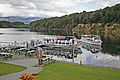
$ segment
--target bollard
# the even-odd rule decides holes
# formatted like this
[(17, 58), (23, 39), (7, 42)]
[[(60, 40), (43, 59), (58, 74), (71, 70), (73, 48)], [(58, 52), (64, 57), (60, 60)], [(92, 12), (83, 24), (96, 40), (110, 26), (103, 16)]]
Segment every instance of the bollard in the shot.
[(82, 65), (82, 60), (80, 60), (80, 65)]
[(42, 59), (38, 59), (38, 65), (42, 65)]

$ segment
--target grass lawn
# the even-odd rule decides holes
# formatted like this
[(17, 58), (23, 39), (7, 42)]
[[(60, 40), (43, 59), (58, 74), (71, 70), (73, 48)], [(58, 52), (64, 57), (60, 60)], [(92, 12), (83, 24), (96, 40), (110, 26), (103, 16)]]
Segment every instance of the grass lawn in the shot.
[(108, 68), (99, 67), (83, 66), (78, 65), (74, 64), (60, 63), (54, 63), (49, 65), (48, 65), (44, 67), (43, 71), (41, 71), (39, 75), (35, 76), (37, 77), (41, 80), (120, 80), (120, 70)]
[(4, 63), (0, 62), (0, 76), (12, 73), (19, 72), (26, 69), (27, 68), (23, 67), (11, 64)]

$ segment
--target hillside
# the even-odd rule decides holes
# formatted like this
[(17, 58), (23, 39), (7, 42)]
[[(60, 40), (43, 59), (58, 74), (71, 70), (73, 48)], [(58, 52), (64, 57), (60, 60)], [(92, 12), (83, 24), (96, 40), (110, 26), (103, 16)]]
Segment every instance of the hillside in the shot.
[(98, 10), (89, 12), (84, 11), (81, 13), (76, 13), (68, 15), (67, 15), (60, 17), (54, 17), (46, 19), (45, 19), (34, 21), (30, 23), (31, 29), (31, 30), (36, 31), (40, 31), (46, 29), (69, 29), (71, 30), (79, 24), (87, 24), (100, 23), (104, 24), (111, 23), (109, 24), (114, 23), (118, 23), (119, 25), (120, 21), (120, 4), (116, 4), (116, 5), (111, 7), (107, 7), (103, 9)]
[(0, 28), (24, 28), (29, 27), (27, 25), (21, 22), (14, 22), (4, 21), (0, 21)]
[(7, 17), (0, 17), (0, 21), (4, 21), (15, 22), (21, 22), (27, 24), (28, 24), (33, 21), (43, 19), (40, 17), (30, 17), (18, 16), (9, 16)]

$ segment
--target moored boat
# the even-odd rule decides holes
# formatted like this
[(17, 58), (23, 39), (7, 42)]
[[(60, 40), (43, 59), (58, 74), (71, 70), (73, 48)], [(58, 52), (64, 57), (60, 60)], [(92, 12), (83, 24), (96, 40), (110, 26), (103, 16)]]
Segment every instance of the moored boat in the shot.
[(101, 39), (99, 35), (82, 35), (80, 41), (86, 43), (94, 45), (101, 45), (102, 43)]
[(53, 38), (51, 37), (47, 37), (43, 39), (43, 43), (46, 44), (60, 45), (73, 45), (74, 43), (74, 37), (72, 36), (57, 36)]

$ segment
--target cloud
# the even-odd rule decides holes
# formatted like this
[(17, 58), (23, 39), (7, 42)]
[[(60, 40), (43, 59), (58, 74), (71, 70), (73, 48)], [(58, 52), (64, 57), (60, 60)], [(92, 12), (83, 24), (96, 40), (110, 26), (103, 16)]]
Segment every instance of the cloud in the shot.
[(115, 3), (120, 3), (120, 1), (118, 0), (0, 0), (0, 13), (4, 16), (61, 16), (67, 14), (78, 12), (80, 12), (84, 10), (88, 11), (93, 10), (94, 10), (106, 7), (107, 6), (111, 6), (117, 4)]

